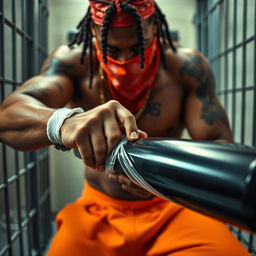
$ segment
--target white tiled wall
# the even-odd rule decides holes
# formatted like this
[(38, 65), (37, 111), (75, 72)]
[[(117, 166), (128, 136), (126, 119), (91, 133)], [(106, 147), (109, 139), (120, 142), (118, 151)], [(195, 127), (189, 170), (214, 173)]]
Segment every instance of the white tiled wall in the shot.
[[(53, 211), (57, 211), (63, 207), (67, 203), (74, 200), (78, 197), (81, 191), (83, 182), (83, 169), (82, 162), (74, 157), (72, 153), (64, 153), (51, 149), (50, 153), (51, 175), (51, 189), (52, 207)], [(49, 7), (50, 12), (49, 23), (49, 50), (51, 51), (60, 45), (66, 43), (66, 34), (67, 30), (75, 28), (78, 23), (82, 18), (84, 16), (88, 6), (88, 0), (49, 0)], [(180, 44), (185, 47), (195, 48), (195, 28), (192, 23), (194, 12), (195, 14), (195, 0), (156, 0), (160, 7), (166, 15), (169, 24), (171, 29), (178, 30), (180, 34)]]

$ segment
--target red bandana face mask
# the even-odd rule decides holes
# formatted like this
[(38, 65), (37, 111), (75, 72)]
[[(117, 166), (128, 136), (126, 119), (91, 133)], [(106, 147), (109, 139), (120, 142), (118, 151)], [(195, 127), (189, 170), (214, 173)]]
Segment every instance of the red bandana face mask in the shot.
[(134, 114), (142, 107), (146, 99), (156, 77), (160, 62), (160, 54), (156, 36), (152, 43), (145, 51), (145, 56), (144, 67), (142, 70), (140, 67), (140, 56), (137, 56), (126, 61), (122, 62), (119, 61), (107, 56), (107, 63), (103, 62), (102, 54), (100, 49), (95, 39), (95, 44), (97, 53), (97, 57), (103, 70), (105, 71), (107, 77), (109, 88), (113, 98), (121, 103), (125, 107), (131, 111)]

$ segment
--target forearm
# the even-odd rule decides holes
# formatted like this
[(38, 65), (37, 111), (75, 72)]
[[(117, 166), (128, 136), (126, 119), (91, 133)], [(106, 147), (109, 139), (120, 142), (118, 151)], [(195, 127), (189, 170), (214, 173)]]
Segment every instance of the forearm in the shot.
[(31, 97), (24, 94), (20, 94), (6, 100), (0, 107), (0, 141), (1, 141), (16, 149), (21, 150), (28, 151), (38, 149), (47, 146), (51, 144), (47, 136), (46, 131), (47, 122), (54, 110), (46, 106), (39, 101)]

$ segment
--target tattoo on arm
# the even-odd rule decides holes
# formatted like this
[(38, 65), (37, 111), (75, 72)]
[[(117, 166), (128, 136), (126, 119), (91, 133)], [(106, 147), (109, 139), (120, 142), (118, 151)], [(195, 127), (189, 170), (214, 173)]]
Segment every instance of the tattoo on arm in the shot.
[(151, 103), (149, 102), (146, 107), (145, 112), (147, 114), (149, 114), (155, 117), (159, 117), (161, 113), (161, 109), (162, 105), (161, 103), (153, 102)]
[(54, 86), (58, 88), (61, 93), (65, 92), (64, 91), (63, 88), (61, 84), (57, 82), (53, 82), (54, 85), (56, 85)]
[(197, 98), (201, 101), (202, 105), (203, 105), (201, 115), (200, 117), (209, 125), (213, 125), (215, 122), (219, 121), (223, 123), (228, 126), (228, 120), (225, 113), (223, 109), (216, 99), (214, 89), (214, 78), (212, 73), (210, 69), (205, 67), (202, 58), (199, 56), (194, 56), (191, 60), (185, 61), (180, 71), (181, 76), (187, 75), (197, 80), (198, 84), (198, 87), (196, 91)]
[[(48, 89), (46, 88), (41, 88), (40, 84), (34, 82), (30, 82), (32, 83), (27, 84), (31, 86), (31, 88), (23, 91), (23, 93), (24, 93), (33, 97), (39, 97), (44, 96), (42, 97), (47, 98), (48, 96)], [(62, 93), (64, 92), (63, 88), (60, 83), (56, 82), (53, 82), (53, 85), (58, 88), (58, 90)]]
[(44, 96), (42, 97), (47, 98), (48, 94), (48, 89), (44, 88), (40, 88), (40, 85), (36, 83), (31, 83), (31, 87), (33, 88), (28, 89), (23, 91), (23, 93), (29, 95), (33, 97), (37, 97), (40, 96), (38, 97)]
[(56, 75), (63, 76), (67, 76), (69, 73), (70, 69), (74, 68), (74, 65), (68, 64), (66, 64), (57, 58), (55, 57), (53, 57), (47, 64), (47, 65), (42, 68), (42, 72), (43, 72), (48, 76), (52, 76)]

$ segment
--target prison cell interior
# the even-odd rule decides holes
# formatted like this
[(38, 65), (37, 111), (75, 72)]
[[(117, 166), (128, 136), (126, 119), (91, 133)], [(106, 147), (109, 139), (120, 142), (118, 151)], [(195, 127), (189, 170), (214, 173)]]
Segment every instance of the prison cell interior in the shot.
[[(27, 153), (17, 151), (4, 144), (0, 144), (0, 255), (19, 255), (23, 256), (32, 255), (42, 255), (45, 247), (51, 235), (51, 224), (49, 192), (48, 155), (48, 149)], [(0, 92), (1, 102), (17, 87), (21, 85), (23, 81), (38, 73), (42, 62), (47, 56), (47, 39), (48, 0), (0, 0)]]
[[(197, 27), (197, 38), (198, 48), (208, 59), (212, 67), (215, 77), (217, 94), (228, 115), (234, 137), (235, 142), (251, 146), (256, 146), (256, 77), (255, 73), (256, 63), (256, 0), (197, 0), (197, 13), (195, 17), (195, 23)], [(230, 227), (233, 232), (237, 237), (248, 249), (253, 255), (256, 255), (256, 244), (255, 237), (251, 234), (242, 231), (234, 227)]]
[[(255, 104), (256, 92), (256, 80), (254, 72), (256, 64), (255, 36), (256, 32), (255, 21), (255, 0), (197, 0), (197, 13), (195, 17), (195, 23), (197, 27), (198, 48), (208, 57), (216, 77), (217, 93), (228, 114), (236, 142), (256, 146), (256, 108)], [(17, 151), (4, 144), (0, 144), (0, 255), (43, 255), (47, 243), (51, 236), (50, 196), (49, 185), (48, 154), (47, 149), (29, 153), (25, 153)], [(41, 64), (47, 55), (47, 36), (48, 0), (0, 0), (0, 95), (1, 101), (26, 79), (38, 73)], [(239, 240), (245, 245), (252, 254), (256, 256), (254, 236), (235, 227), (230, 227)]]

